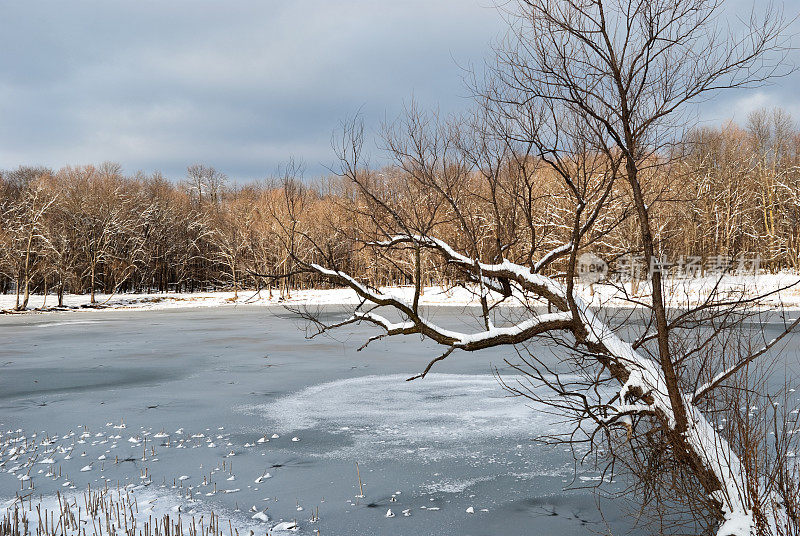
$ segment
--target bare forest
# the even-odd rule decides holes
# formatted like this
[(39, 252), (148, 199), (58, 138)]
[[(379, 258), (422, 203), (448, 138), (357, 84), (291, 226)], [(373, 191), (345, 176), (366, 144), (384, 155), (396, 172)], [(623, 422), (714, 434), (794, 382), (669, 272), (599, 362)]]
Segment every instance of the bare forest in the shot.
[[(180, 181), (157, 174), (125, 176), (115, 163), (53, 169), (25, 167), (0, 173), (0, 292), (19, 293), (19, 308), (25, 308), (29, 293), (49, 293), (59, 298), (65, 293), (180, 292), (219, 289), (273, 289), (279, 292), (328, 284), (316, 275), (301, 272), (288, 278), (264, 278), (264, 274), (292, 274), (298, 269), (287, 249), (287, 230), (298, 230), (322, 237), (334, 224), (341, 233), (330, 234), (349, 274), (377, 286), (411, 284), (403, 267), (369, 255), (353, 237), (366, 219), (358, 208), (366, 205), (365, 194), (337, 175), (318, 180), (303, 180), (299, 167), (291, 164), (281, 176), (247, 184), (232, 184), (223, 173), (205, 165), (191, 165)], [(778, 109), (753, 112), (744, 126), (735, 124), (693, 130), (652, 158), (661, 161), (654, 169), (651, 215), (658, 251), (673, 258), (759, 255), (761, 270), (774, 271), (800, 269), (800, 133), (789, 113)], [(536, 158), (500, 169), (496, 192), (480, 179), (480, 164), (453, 153), (441, 164), (452, 169), (479, 217), (487, 198), (524, 190), (524, 206), (516, 202), (494, 207), (505, 234), (526, 228), (530, 235), (516, 238), (513, 248), (524, 258), (525, 251), (562, 243), (570, 234), (567, 188)], [(407, 187), (410, 174), (402, 146), (388, 152), (397, 163), (370, 172), (370, 181), (409, 210), (421, 210), (419, 193)], [(610, 228), (594, 250), (607, 260), (641, 249), (635, 228), (627, 221)], [(475, 226), (476, 241), (491, 249), (496, 230), (490, 220)], [(616, 187), (610, 198), (620, 215), (628, 204), (624, 188)], [(425, 285), (453, 285), (446, 273), (433, 273)], [(458, 129), (451, 125), (445, 141), (455, 148), (460, 143)], [(417, 128), (436, 119), (411, 111)], [(437, 226), (440, 214), (432, 210), (430, 225)]]

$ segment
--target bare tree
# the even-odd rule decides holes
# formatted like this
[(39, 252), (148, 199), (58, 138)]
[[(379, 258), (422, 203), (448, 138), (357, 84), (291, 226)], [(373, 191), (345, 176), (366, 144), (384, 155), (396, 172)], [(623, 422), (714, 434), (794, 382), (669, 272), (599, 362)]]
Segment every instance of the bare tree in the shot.
[(193, 164), (187, 168), (187, 173), (186, 182), (188, 189), (195, 198), (197, 202), (198, 207), (203, 207), (204, 197), (206, 202), (215, 205), (219, 203), (221, 194), (227, 181), (227, 176), (213, 167), (200, 164)]
[(78, 266), (84, 271), (77, 275), (78, 279), (87, 278), (91, 305), (96, 303), (96, 291), (103, 276), (111, 276), (114, 289), (137, 269), (135, 260), (141, 255), (142, 243), (138, 229), (142, 222), (136, 210), (136, 198), (125, 190), (125, 185), (120, 179), (118, 167), (107, 165), (100, 168), (88, 167), (67, 169), (62, 178), (65, 192), (64, 203), (64, 213), (68, 218), (69, 234), (74, 238), (77, 250), (84, 263)]
[[(409, 301), (383, 291), (348, 273), (329, 235), (294, 227), (290, 236), (293, 261), (305, 270), (353, 290), (362, 301), (343, 321), (328, 325), (306, 311), (321, 332), (355, 323), (370, 323), (383, 331), (377, 337), (419, 334), (446, 347), (416, 378), (423, 378), (436, 363), (459, 351), (475, 351), (505, 345), (520, 345), (542, 336), (571, 350), (557, 369), (531, 355), (515, 366), (536, 385), (547, 387), (556, 397), (546, 399), (521, 385), (506, 385), (518, 395), (532, 397), (576, 418), (571, 441), (581, 438), (593, 447), (603, 440), (616, 456), (634, 450), (627, 463), (649, 491), (676, 494), (674, 504), (684, 504), (701, 530), (715, 530), (719, 534), (796, 534), (800, 528), (795, 499), (786, 490), (797, 487), (784, 463), (780, 479), (768, 476), (761, 462), (753, 464), (744, 454), (758, 443), (740, 430), (718, 429), (713, 408), (738, 380), (752, 394), (749, 369), (800, 323), (795, 321), (761, 347), (740, 343), (731, 352), (727, 345), (750, 313), (753, 301), (712, 291), (703, 302), (669, 310), (663, 270), (657, 263), (665, 251), (657, 209), (668, 202), (675, 131), (685, 124), (687, 106), (722, 89), (752, 86), (779, 74), (786, 48), (784, 18), (769, 9), (762, 20), (753, 15), (738, 39), (718, 25), (721, 3), (711, 0), (600, 1), (529, 0), (510, 13), (512, 30), (486, 83), (477, 88), (481, 109), (471, 128), (443, 123), (412, 109), (397, 130), (390, 129), (385, 140), (402, 180), (394, 184), (367, 168), (361, 158), (364, 130), (355, 122), (348, 125), (337, 148), (342, 176), (356, 187), (362, 205), (354, 211), (369, 222), (347, 237), (405, 275), (415, 288)], [(593, 310), (580, 295), (579, 265), (582, 253), (605, 246), (610, 234), (631, 221), (635, 248), (648, 268), (646, 294), (629, 298), (641, 307), (643, 329), (638, 333), (626, 322), (614, 321), (612, 309)], [(465, 333), (434, 324), (420, 306), (425, 266), (423, 253), (477, 294), (481, 306), (479, 330)], [(544, 241), (531, 225), (519, 227), (514, 208), (527, 205), (554, 177), (557, 183), (556, 230)], [(646, 461), (656, 456), (671, 472), (655, 481)], [(498, 306), (509, 301), (523, 306), (523, 314), (504, 319)], [(631, 449), (617, 448), (621, 432)]]
[[(27, 308), (30, 296), (30, 288), (36, 264), (42, 257), (42, 249), (47, 245), (42, 234), (46, 215), (56, 200), (57, 194), (46, 187), (45, 182), (49, 171), (38, 168), (20, 168), (16, 173), (20, 192), (16, 202), (5, 208), (5, 224), (9, 233), (8, 256), (10, 266), (14, 267), (16, 282), (16, 310), (23, 310)], [(22, 291), (22, 301), (19, 300)]]
[(763, 250), (768, 256), (768, 260), (774, 262), (786, 253), (787, 246), (780, 238), (780, 221), (783, 215), (779, 199), (779, 189), (781, 184), (785, 184), (792, 167), (786, 165), (785, 161), (789, 155), (791, 143), (791, 134), (794, 130), (792, 118), (787, 112), (777, 109), (770, 111), (763, 109), (753, 112), (748, 119), (748, 129), (753, 147), (755, 179), (759, 187), (758, 196), (760, 204), (762, 234), (765, 242)]
[(253, 207), (252, 197), (241, 191), (228, 191), (226, 194), (227, 202), (214, 210), (212, 215), (210, 240), (215, 249), (214, 259), (224, 266), (234, 291), (234, 300), (238, 299), (238, 294), (242, 282), (244, 269), (244, 258), (247, 252), (248, 236), (247, 229), (252, 225)]
[(64, 293), (70, 285), (74, 285), (76, 266), (79, 260), (79, 253), (76, 237), (71, 234), (71, 215), (65, 212), (65, 205), (60, 198), (51, 209), (44, 223), (43, 235), (46, 245), (44, 252), (47, 269), (54, 282), (56, 290), (58, 307), (64, 307)]

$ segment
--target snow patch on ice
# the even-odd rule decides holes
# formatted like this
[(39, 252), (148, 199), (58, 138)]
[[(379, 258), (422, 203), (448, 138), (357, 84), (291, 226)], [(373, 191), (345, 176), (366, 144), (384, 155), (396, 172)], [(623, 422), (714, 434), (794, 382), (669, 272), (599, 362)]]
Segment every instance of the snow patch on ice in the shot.
[[(556, 431), (551, 417), (508, 396), (492, 375), (430, 374), (424, 379), (406, 383), (406, 375), (371, 376), (333, 381), (308, 387), (298, 392), (285, 396), (270, 404), (239, 408), (246, 413), (260, 415), (273, 421), (281, 434), (304, 430), (316, 430), (347, 437), (353, 441), (343, 441), (340, 448), (327, 452), (325, 456), (382, 459), (415, 456), (427, 459), (461, 456), (477, 442), (494, 441), (497, 437), (526, 439)], [(437, 448), (428, 448), (435, 443)]]
[(461, 493), (479, 483), (493, 480), (493, 477), (482, 477), (480, 478), (457, 480), (447, 480), (436, 482), (432, 482), (426, 483), (421, 486), (421, 490), (426, 493), (432, 494), (435, 493)]

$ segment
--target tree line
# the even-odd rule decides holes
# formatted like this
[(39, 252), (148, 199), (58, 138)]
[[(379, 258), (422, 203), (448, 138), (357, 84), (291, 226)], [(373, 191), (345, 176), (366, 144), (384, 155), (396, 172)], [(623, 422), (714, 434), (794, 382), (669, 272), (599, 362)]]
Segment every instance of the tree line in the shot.
[[(26, 167), (0, 172), (0, 293), (17, 293), (17, 308), (26, 309), (30, 293), (53, 293), (61, 306), (64, 293), (88, 294), (95, 304), (95, 293), (262, 289), (286, 294), (290, 289), (327, 284), (313, 275), (293, 272), (293, 255), (313, 253), (292, 251), (295, 236), (311, 237), (333, 250), (347, 272), (374, 285), (409, 284), (408, 258), (378, 258), (355, 237), (371, 223), (366, 195), (336, 175), (312, 183), (302, 180), (300, 166), (289, 165), (282, 176), (242, 185), (232, 184), (223, 173), (207, 165), (191, 165), (181, 181), (170, 180), (159, 173), (125, 176), (117, 163), (60, 168)], [(657, 251), (670, 257), (760, 255), (762, 270), (800, 269), (800, 133), (788, 112), (777, 109), (755, 111), (743, 126), (732, 123), (693, 130), (649, 158), (656, 160), (652, 213)], [(472, 197), (475, 240), (491, 250), (498, 232), (506, 235), (520, 232), (509, 251), (498, 252), (525, 261), (525, 251), (565, 242), (570, 232), (568, 193), (538, 157), (527, 156), (495, 161), (471, 159), (468, 144), (456, 123), (444, 122), (436, 128), (438, 140), (419, 139), (438, 118), (413, 111), (386, 131), (385, 140), (391, 163), (378, 170), (365, 170), (376, 187), (412, 212), (425, 213), (421, 226), (447, 227), (429, 196), (411, 188), (408, 177), (423, 169), (409, 154), (408, 143), (426, 145), (422, 156), (442, 162), (437, 170), (459, 184), (464, 199)], [(621, 217), (626, 209), (625, 191), (619, 191), (610, 226), (594, 246), (607, 261), (640, 249), (634, 220)], [(450, 284), (446, 271), (427, 270), (430, 284)], [(494, 167), (502, 168), (490, 188), (479, 177)], [(512, 199), (507, 203), (484, 203), (491, 198)], [(498, 213), (482, 219), (486, 207)], [(392, 129), (404, 131), (403, 143)]]

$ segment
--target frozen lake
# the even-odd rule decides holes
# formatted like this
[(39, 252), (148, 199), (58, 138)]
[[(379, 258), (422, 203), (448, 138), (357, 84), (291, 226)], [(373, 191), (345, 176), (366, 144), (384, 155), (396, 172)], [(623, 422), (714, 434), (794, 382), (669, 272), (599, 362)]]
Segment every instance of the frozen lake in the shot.
[[(424, 380), (402, 381), (421, 370), (435, 353), (434, 347), (413, 337), (374, 343), (361, 353), (354, 350), (375, 330), (354, 326), (332, 338), (305, 339), (300, 321), (281, 309), (239, 307), (222, 309), (182, 309), (159, 311), (98, 311), (0, 317), (0, 464), (0, 503), (2, 507), (18, 493), (49, 496), (105, 486), (133, 488), (154, 515), (169, 511), (200, 516), (213, 510), (237, 527), (264, 531), (282, 520), (296, 520), (302, 534), (345, 535), (443, 535), (587, 534), (611, 526), (627, 526), (625, 516), (607, 508), (601, 522), (594, 495), (585, 490), (565, 491), (565, 487), (590, 484), (596, 474), (579, 471), (576, 483), (572, 454), (531, 440), (560, 427), (554, 418), (507, 396), (492, 375), (492, 365), (500, 367), (513, 350), (453, 355)], [(438, 308), (437, 322), (458, 322), (463, 310)], [(363, 499), (359, 487), (356, 462), (363, 482)]]

